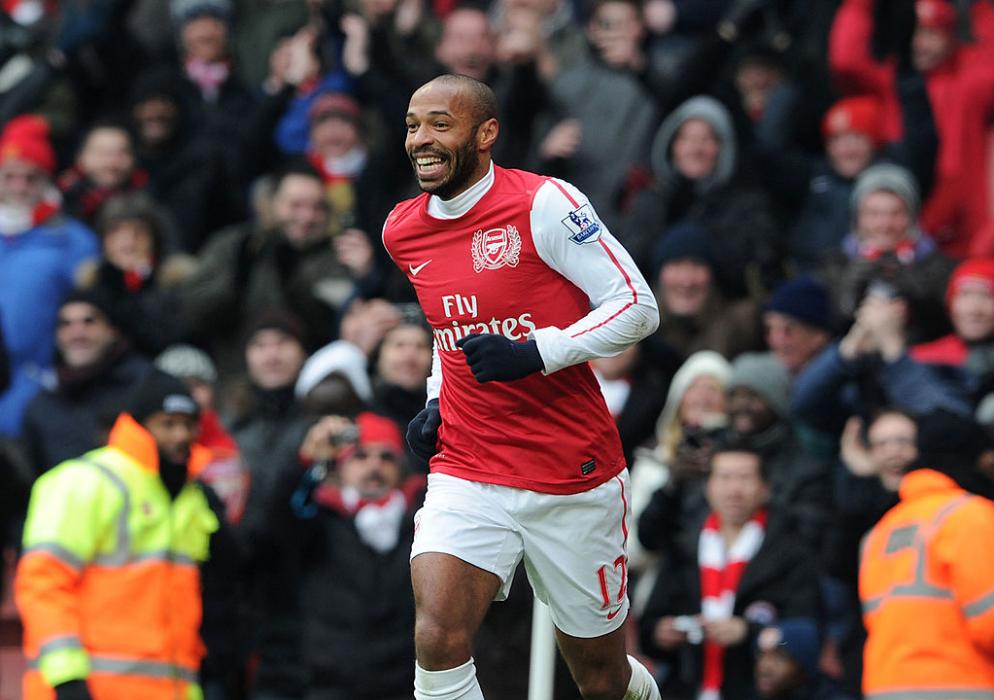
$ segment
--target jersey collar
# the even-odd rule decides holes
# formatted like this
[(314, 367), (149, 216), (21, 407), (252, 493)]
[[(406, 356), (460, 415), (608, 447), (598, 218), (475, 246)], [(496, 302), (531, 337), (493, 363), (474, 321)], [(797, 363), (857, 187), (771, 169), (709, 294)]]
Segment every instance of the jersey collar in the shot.
[(428, 202), (428, 212), (430, 216), (440, 219), (455, 219), (464, 215), (487, 193), (494, 183), (494, 165), (492, 160), (488, 171), (484, 177), (462, 193), (448, 200), (443, 200), (435, 195), (431, 195)]

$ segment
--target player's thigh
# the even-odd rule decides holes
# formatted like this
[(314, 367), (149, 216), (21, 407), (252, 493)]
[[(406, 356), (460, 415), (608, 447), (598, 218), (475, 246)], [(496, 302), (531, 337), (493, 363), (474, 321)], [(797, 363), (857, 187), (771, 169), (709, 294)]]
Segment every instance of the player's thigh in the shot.
[(457, 634), (468, 630), (474, 634), (492, 600), (506, 598), (515, 569), (522, 556), (522, 542), (496, 488), (442, 474), (431, 474), (424, 505), (415, 516), (415, 536), (412, 548), (411, 571), (419, 626), (444, 627)]
[(534, 508), (521, 519), (525, 567), (536, 596), (548, 605), (554, 625), (566, 635), (579, 638), (599, 638), (613, 632), (621, 626), (628, 613), (626, 544), (628, 535), (628, 484), (626, 471), (609, 481), (587, 492), (566, 496), (535, 495)]

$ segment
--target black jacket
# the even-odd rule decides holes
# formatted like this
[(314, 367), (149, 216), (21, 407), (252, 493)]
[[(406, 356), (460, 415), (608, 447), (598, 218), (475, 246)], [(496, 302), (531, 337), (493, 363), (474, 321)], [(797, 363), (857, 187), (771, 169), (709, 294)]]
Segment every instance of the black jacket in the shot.
[(31, 464), (37, 475), (65, 460), (77, 457), (106, 443), (106, 434), (116, 417), (123, 409), (132, 389), (142, 378), (150, 366), (149, 361), (143, 357), (120, 347), (106, 363), (83, 376), (79, 374), (70, 378), (64, 370), (58, 387), (54, 390), (43, 390), (29, 403), (24, 419), (22, 436)]
[[(754, 692), (754, 652), (756, 636), (763, 626), (775, 620), (769, 618), (805, 617), (822, 619), (822, 603), (817, 560), (772, 512), (762, 546), (746, 567), (736, 593), (734, 615), (745, 618), (749, 625), (749, 634), (744, 642), (726, 649), (724, 680), (721, 693), (725, 700), (750, 700)], [(670, 664), (670, 672), (663, 688), (665, 696), (675, 699), (694, 698), (703, 673), (701, 646), (686, 645), (675, 652), (666, 652), (653, 642), (653, 630), (662, 617), (701, 614), (701, 594), (697, 549), (703, 520), (682, 529), (666, 552), (660, 568), (660, 574), (651, 593), (639, 625), (642, 649), (648, 656)]]

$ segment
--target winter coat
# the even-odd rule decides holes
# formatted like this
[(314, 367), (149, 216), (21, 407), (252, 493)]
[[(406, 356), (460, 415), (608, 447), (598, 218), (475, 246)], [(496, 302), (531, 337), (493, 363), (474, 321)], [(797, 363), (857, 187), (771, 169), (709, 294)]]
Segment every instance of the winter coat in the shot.
[(540, 165), (543, 171), (569, 181), (588, 196), (598, 215), (611, 231), (618, 232), (621, 228), (620, 198), (626, 176), (631, 166), (640, 160), (648, 145), (656, 118), (654, 101), (634, 73), (612, 68), (591, 57), (560, 73), (550, 86), (551, 117), (558, 120), (569, 118), (579, 120), (582, 134), (580, 144), (570, 158)]
[(30, 400), (41, 388), (54, 359), (54, 333), (58, 308), (64, 298), (74, 288), (77, 269), (82, 262), (98, 255), (98, 244), (93, 232), (77, 221), (58, 214), (41, 224), (17, 236), (0, 236), (0, 315), (11, 371), (11, 386), (0, 397), (0, 435), (16, 436), (20, 432), (22, 415)]
[[(822, 618), (822, 609), (818, 563), (814, 555), (800, 543), (790, 529), (777, 521), (773, 511), (761, 547), (747, 565), (737, 588), (733, 616), (744, 617), (749, 624), (749, 632), (744, 642), (725, 648), (724, 677), (721, 693), (726, 700), (749, 700), (753, 697), (756, 636), (763, 627), (777, 619), (791, 617)], [(660, 571), (639, 624), (641, 648), (650, 657), (671, 665), (663, 690), (665, 697), (682, 700), (694, 698), (702, 678), (703, 666), (701, 647), (687, 645), (673, 652), (667, 652), (657, 646), (653, 639), (653, 631), (661, 619), (666, 616), (697, 615), (701, 614), (701, 589), (698, 556), (698, 541), (707, 511), (695, 523), (686, 523), (665, 555)]]
[(63, 368), (59, 385), (54, 390), (45, 389), (33, 398), (25, 413), (23, 429), (23, 438), (34, 472), (39, 475), (57, 464), (105, 444), (107, 434), (114, 420), (124, 409), (131, 392), (151, 366), (148, 360), (122, 346), (113, 350), (111, 356), (97, 366), (71, 377)]
[(256, 315), (267, 308), (284, 308), (300, 318), (310, 336), (304, 345), (318, 347), (334, 338), (337, 312), (353, 292), (354, 283), (347, 269), (339, 262), (328, 239), (317, 240), (304, 249), (295, 249), (278, 231), (264, 230), (253, 224), (244, 224), (217, 233), (200, 254), (197, 269), (179, 288), (179, 295), (184, 314), (193, 331), (208, 343), (222, 376), (235, 374), (243, 365), (242, 353), (245, 331)]
[[(969, 252), (972, 237), (991, 219), (988, 198), (990, 183), (983, 175), (987, 156), (987, 130), (991, 111), (994, 107), (994, 73), (989, 67), (994, 57), (988, 40), (973, 44), (961, 44), (944, 64), (928, 72), (925, 77), (940, 140), (935, 186), (923, 212), (924, 226), (935, 235), (943, 251), (961, 257)], [(894, 86), (895, 61), (878, 62), (871, 52), (871, 38), (874, 32), (874, 2), (870, 0), (846, 0), (839, 9), (832, 27), (829, 45), (829, 62), (834, 81), (847, 94), (874, 94), (884, 102), (885, 137), (892, 140), (900, 134), (900, 108)], [(970, 2), (974, 32), (989, 39), (994, 23), (994, 11), (987, 2)]]
[[(669, 227), (679, 222), (697, 223), (710, 232), (716, 281), (723, 294), (732, 299), (741, 298), (756, 287), (771, 288), (780, 277), (781, 233), (772, 213), (768, 195), (738, 177), (739, 162), (734, 129), (727, 109), (714, 98), (699, 96), (687, 101), (669, 115), (656, 132), (651, 149), (652, 180), (650, 186), (635, 195), (624, 227), (619, 237), (644, 271), (649, 269), (651, 252)], [(709, 123), (722, 144), (713, 174), (692, 183), (676, 170), (671, 155), (672, 143), (680, 127), (689, 119), (700, 119)]]
[(801, 421), (818, 430), (839, 435), (847, 418), (852, 415), (870, 416), (877, 407), (894, 406), (916, 415), (925, 415), (939, 409), (945, 409), (964, 415), (970, 412), (969, 384), (958, 370), (947, 371), (939, 366), (918, 362), (906, 353), (895, 361), (888, 363), (878, 356), (860, 358), (853, 362), (844, 361), (836, 343), (825, 349), (806, 366), (794, 380), (792, 395), (792, 413)]

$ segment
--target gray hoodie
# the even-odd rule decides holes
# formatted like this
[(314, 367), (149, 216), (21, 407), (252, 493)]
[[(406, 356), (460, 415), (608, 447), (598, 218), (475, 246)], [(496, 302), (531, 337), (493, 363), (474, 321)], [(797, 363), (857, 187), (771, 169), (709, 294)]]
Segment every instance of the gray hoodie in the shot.
[(661, 181), (667, 182), (677, 174), (672, 161), (671, 147), (677, 132), (684, 123), (692, 119), (699, 119), (709, 123), (721, 143), (716, 168), (710, 175), (695, 183), (695, 189), (699, 194), (726, 183), (734, 173), (737, 157), (737, 145), (732, 120), (726, 108), (717, 100), (708, 96), (696, 96), (683, 103), (664, 120), (657, 131), (651, 147), (650, 161), (653, 172)]

